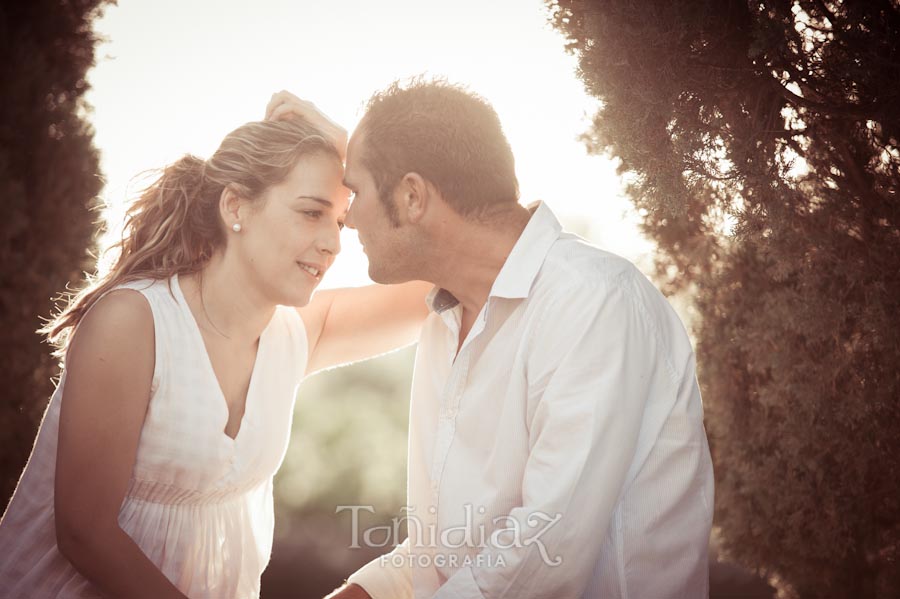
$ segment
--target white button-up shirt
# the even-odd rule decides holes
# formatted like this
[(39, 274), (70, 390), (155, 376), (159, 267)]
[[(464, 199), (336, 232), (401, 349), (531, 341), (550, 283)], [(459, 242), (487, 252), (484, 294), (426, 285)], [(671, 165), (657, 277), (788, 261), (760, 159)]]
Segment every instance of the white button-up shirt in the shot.
[(436, 288), (428, 298), (432, 310), (419, 341), (412, 390), (409, 437), (407, 539), (389, 554), (372, 561), (349, 578), (376, 599), (422, 598), (647, 599), (708, 597), (708, 543), (713, 511), (713, 475), (692, 348), (682, 323), (660, 292), (629, 262), (565, 232), (547, 206), (539, 203), (492, 286), (489, 297), (457, 354), (462, 308), (449, 292)]

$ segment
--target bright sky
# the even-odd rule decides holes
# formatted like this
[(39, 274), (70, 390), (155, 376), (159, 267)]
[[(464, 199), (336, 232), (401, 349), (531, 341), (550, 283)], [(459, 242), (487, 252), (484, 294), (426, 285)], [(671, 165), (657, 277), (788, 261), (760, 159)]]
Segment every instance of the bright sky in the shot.
[[(564, 40), (547, 22), (547, 10), (541, 0), (442, 1), (418, 0), (301, 2), (279, 0), (221, 2), (194, 0), (118, 0), (94, 26), (108, 41), (97, 48), (97, 65), (88, 76), (93, 89), (87, 95), (107, 183), (104, 198), (115, 207), (123, 204), (129, 179), (141, 171), (171, 163), (187, 151), (208, 158), (228, 132), (244, 122), (260, 119), (271, 94), (284, 88), (312, 101), (351, 131), (369, 94), (394, 80), (422, 73), (445, 76), (486, 97), (496, 109), (515, 153), (523, 203), (544, 199), (568, 228), (606, 249), (644, 263), (652, 246), (640, 237), (631, 205), (623, 196), (613, 161), (588, 154), (577, 136), (587, 129), (596, 106), (575, 75), (575, 59), (564, 52)], [(344, 230), (342, 253), (322, 284), (327, 286), (367, 284), (366, 264), (354, 231)]]

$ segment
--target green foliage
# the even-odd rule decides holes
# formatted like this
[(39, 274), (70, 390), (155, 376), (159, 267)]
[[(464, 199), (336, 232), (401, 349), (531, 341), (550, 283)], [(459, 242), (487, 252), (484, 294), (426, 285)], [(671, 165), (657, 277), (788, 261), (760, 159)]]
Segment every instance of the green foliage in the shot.
[(82, 98), (88, 87), (84, 76), (93, 63), (96, 39), (90, 25), (105, 0), (5, 2), (0, 11), (0, 78), (4, 83), (0, 112), (0, 194), (4, 207), (0, 237), (0, 323), (4, 338), (0, 385), (3, 392), (0, 407), (0, 491), (5, 507), (29, 454), (38, 424), (54, 387), (51, 379), (58, 371), (48, 348), (34, 332), (51, 312), (51, 298), (71, 283), (76, 283), (93, 263), (86, 249), (92, 246), (95, 214), (90, 210), (103, 184), (98, 175), (98, 154), (92, 143), (93, 132), (82, 116), (86, 108)]
[(411, 347), (378, 358), (316, 375), (302, 384), (295, 409), (291, 442), (275, 483), (275, 492), (279, 507), (297, 517), (320, 515), (350, 525), (349, 514), (335, 515), (336, 505), (372, 505), (375, 511), (371, 518), (372, 522), (385, 522), (398, 515), (405, 502), (406, 478), (406, 457), (410, 385), (415, 349)]
[(698, 311), (698, 360), (717, 478), (716, 520), (730, 555), (780, 580), (784, 594), (806, 597), (894, 597), (900, 595), (900, 418), (896, 417), (900, 401), (900, 210), (897, 198), (900, 180), (900, 4), (891, 1), (667, 0), (558, 0), (551, 3), (552, 21), (568, 38), (587, 89), (603, 103), (585, 140), (593, 151), (615, 156), (631, 182), (629, 193), (644, 219), (643, 230), (659, 244), (658, 274), (667, 291), (691, 291)]

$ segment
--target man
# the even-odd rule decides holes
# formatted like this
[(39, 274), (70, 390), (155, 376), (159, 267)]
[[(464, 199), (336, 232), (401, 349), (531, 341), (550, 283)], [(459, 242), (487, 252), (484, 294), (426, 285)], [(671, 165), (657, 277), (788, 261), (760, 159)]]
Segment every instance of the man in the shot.
[(411, 399), (408, 475), (408, 538), (391, 553), (362, 567), (332, 597), (390, 599), (406, 597), (551, 599), (631, 597), (641, 599), (704, 597), (708, 595), (707, 547), (713, 509), (713, 477), (692, 348), (681, 322), (658, 290), (630, 263), (564, 232), (547, 205), (520, 206), (512, 153), (495, 112), (484, 100), (448, 83), (417, 80), (375, 94), (349, 143), (345, 182), (354, 195), (345, 224), (356, 230), (368, 256), (370, 278), (385, 284), (421, 279), (436, 285), (428, 299), (431, 310), (418, 346)]

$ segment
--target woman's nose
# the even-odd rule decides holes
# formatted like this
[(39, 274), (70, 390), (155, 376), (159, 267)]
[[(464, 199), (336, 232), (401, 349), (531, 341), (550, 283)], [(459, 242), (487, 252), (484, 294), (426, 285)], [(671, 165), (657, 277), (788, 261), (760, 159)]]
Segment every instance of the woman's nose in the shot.
[(318, 244), (320, 252), (336, 255), (340, 252), (341, 248), (340, 237), (340, 227), (336, 226), (334, 227), (330, 227), (328, 231), (323, 231), (319, 236)]

